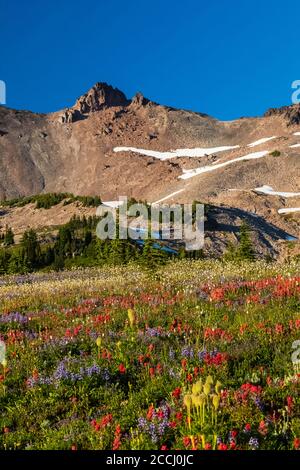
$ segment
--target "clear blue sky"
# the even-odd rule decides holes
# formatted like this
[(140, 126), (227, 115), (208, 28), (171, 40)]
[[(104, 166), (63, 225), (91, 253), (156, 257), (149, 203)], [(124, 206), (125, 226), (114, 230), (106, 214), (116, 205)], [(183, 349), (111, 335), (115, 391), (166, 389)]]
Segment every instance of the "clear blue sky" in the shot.
[(213, 1), (187, 0), (0, 0), (0, 45), (1, 49), (0, 78), (7, 83), (7, 106), (19, 109), (29, 109), (40, 112), (54, 111), (73, 104), (76, 98), (85, 92), (97, 81), (105, 81), (119, 88), (129, 97), (141, 90), (146, 97), (163, 104), (207, 113), (222, 119), (232, 119), (237, 117), (262, 114), (267, 108), (291, 103), (291, 83), (300, 78), (300, 37), (299, 32), (300, 0), (217, 0)]

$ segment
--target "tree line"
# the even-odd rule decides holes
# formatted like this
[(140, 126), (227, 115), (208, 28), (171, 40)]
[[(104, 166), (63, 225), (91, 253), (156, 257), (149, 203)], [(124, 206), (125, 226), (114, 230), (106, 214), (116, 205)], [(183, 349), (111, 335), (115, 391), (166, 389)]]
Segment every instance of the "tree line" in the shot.
[[(198, 259), (203, 257), (202, 250), (185, 252), (184, 245), (178, 246), (177, 255), (164, 250), (164, 244), (156, 240), (149, 239), (144, 241), (122, 240), (117, 238), (113, 240), (100, 240), (95, 236), (96, 228), (99, 218), (95, 216), (85, 217), (73, 216), (68, 223), (60, 227), (54, 241), (44, 240), (32, 229), (25, 231), (19, 244), (15, 246), (14, 233), (10, 227), (6, 227), (5, 233), (1, 235), (2, 248), (0, 248), (0, 274), (7, 274), (24, 273), (41, 270), (62, 270), (66, 268), (85, 266), (122, 265), (131, 262), (135, 262), (148, 268), (154, 268), (173, 258), (179, 258)], [(229, 245), (228, 250), (223, 257), (228, 260), (255, 260), (255, 254), (250, 235), (250, 228), (244, 222), (240, 229), (239, 242), (237, 246)]]

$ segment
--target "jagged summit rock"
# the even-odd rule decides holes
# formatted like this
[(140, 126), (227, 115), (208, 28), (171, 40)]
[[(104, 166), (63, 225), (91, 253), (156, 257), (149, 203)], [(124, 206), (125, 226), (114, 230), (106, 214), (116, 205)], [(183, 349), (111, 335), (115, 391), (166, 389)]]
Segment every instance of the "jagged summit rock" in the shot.
[(80, 97), (78, 99), (73, 107), (65, 109), (59, 117), (60, 122), (65, 123), (72, 123), (84, 119), (88, 114), (114, 107), (118, 107), (125, 108), (129, 106), (134, 109), (140, 108), (149, 104), (155, 104), (148, 99), (140, 92), (136, 93), (132, 100), (128, 100), (123, 92), (104, 82), (98, 82), (86, 93)]
[(144, 106), (150, 103), (150, 100), (144, 97), (144, 96), (141, 92), (137, 92), (134, 97), (133, 97), (131, 101), (131, 105), (135, 107), (139, 107)]
[(78, 110), (81, 114), (87, 114), (92, 112), (99, 111), (105, 108), (113, 107), (118, 106), (126, 106), (129, 102), (126, 97), (124, 93), (118, 89), (111, 86), (104, 82), (98, 82), (85, 94), (79, 98), (73, 108)]

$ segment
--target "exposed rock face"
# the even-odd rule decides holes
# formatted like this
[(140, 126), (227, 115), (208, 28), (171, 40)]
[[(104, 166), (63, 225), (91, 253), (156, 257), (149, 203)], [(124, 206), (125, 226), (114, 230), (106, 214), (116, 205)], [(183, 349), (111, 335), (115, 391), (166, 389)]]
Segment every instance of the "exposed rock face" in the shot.
[(83, 117), (83, 116), (78, 110), (74, 109), (68, 109), (64, 111), (60, 117), (60, 119), (62, 123), (72, 123), (82, 119)]
[(274, 116), (275, 115), (279, 115), (283, 116), (286, 121), (288, 126), (293, 125), (299, 125), (300, 123), (300, 104), (296, 104), (294, 105), (281, 107), (279, 108), (272, 108), (268, 110), (267, 111), (264, 115), (266, 117)]
[(138, 92), (133, 98), (131, 102), (131, 106), (135, 107), (139, 107), (144, 106), (150, 103), (150, 102), (151, 101), (144, 97), (142, 93)]
[[(264, 118), (247, 118), (224, 122), (202, 114), (162, 106), (146, 99), (140, 92), (130, 101), (122, 92), (104, 83), (97, 83), (70, 108), (47, 115), (15, 110), (0, 106), (0, 199), (47, 192), (68, 192), (84, 195), (101, 195), (103, 200), (114, 200), (123, 195), (153, 202), (163, 199), (166, 203), (200, 201), (219, 206), (223, 205), (255, 214), (292, 235), (299, 236), (299, 226), (296, 221), (296, 215), (291, 218), (278, 216), (278, 209), (284, 207), (299, 207), (299, 199), (295, 200), (254, 194), (251, 189), (268, 184), (278, 191), (300, 192), (300, 167), (299, 148), (295, 147), (300, 141), (295, 132), (299, 130), (300, 104), (267, 111)], [(155, 157), (156, 152), (169, 152), (175, 149), (210, 148), (227, 146), (231, 149), (207, 156), (174, 158), (170, 160), (160, 160)], [(215, 165), (216, 169), (187, 180), (177, 179), (186, 170)], [(219, 168), (218, 162), (223, 164), (254, 152), (267, 151), (263, 158), (240, 162)], [(221, 231), (237, 223), (220, 219)], [(135, 148), (155, 151), (152, 156), (136, 153)], [(255, 144), (253, 149), (248, 145), (272, 136), (278, 137), (266, 142)], [(114, 152), (114, 147), (130, 147), (134, 150)], [(278, 150), (275, 156), (269, 153)]]
[(122, 92), (116, 88), (114, 88), (106, 83), (98, 82), (85, 94), (78, 99), (73, 107), (65, 110), (63, 112), (59, 117), (60, 122), (65, 123), (72, 123), (84, 119), (87, 114), (113, 107), (126, 107), (130, 102)]
[(116, 88), (114, 88), (106, 83), (98, 82), (84, 95), (79, 98), (75, 104), (74, 109), (76, 109), (82, 114), (87, 114), (93, 112), (99, 111), (105, 108), (120, 106), (126, 106), (129, 102), (123, 92), (122, 92)]

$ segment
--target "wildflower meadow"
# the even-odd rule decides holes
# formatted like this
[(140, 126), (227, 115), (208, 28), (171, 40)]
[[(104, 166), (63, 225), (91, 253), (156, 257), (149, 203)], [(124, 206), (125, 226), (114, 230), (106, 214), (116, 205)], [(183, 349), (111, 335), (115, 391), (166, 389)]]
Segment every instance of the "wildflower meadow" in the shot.
[(0, 277), (0, 337), (2, 348), (0, 379), (0, 449), (121, 450), (300, 450), (300, 354), (299, 263), (227, 262), (204, 260), (171, 261), (153, 272), (136, 266), (79, 269), (54, 273), (37, 273)]

